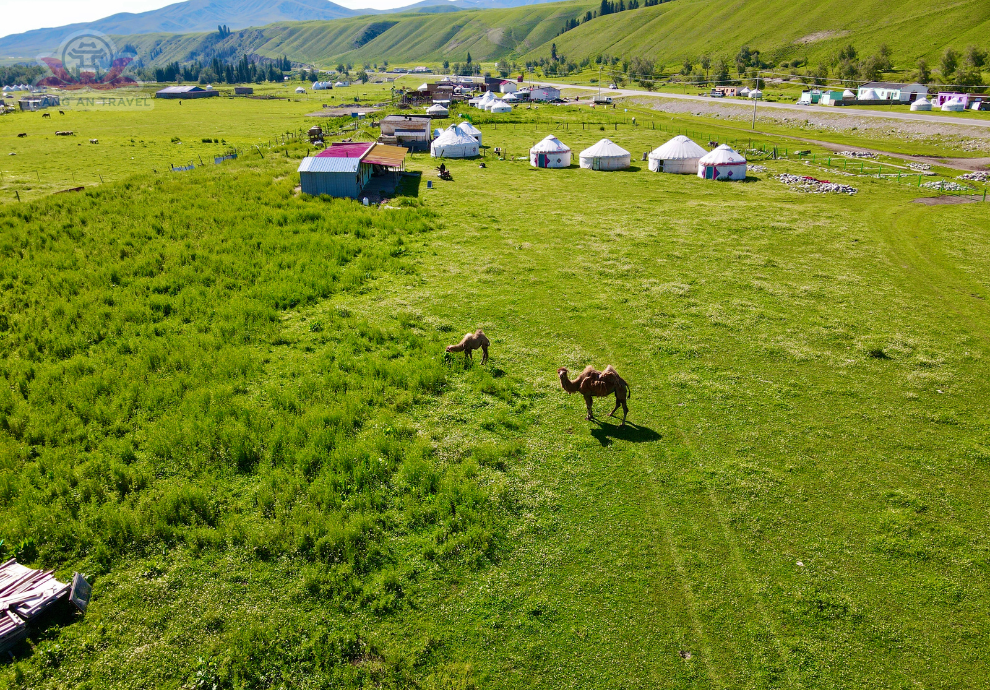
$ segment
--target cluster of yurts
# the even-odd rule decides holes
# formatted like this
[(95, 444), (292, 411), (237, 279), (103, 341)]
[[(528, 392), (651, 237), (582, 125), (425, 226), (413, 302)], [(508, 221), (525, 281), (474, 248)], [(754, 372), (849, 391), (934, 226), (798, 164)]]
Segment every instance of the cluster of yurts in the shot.
[[(728, 145), (722, 145), (709, 152), (684, 135), (675, 137), (648, 154), (649, 170), (656, 172), (687, 174), (696, 174), (704, 179), (733, 180), (745, 179), (747, 171), (747, 160)], [(478, 155), (483, 133), (467, 121), (443, 130), (436, 130), (430, 153), (434, 158), (466, 158)], [(603, 139), (578, 154), (581, 168), (605, 171), (627, 169), (631, 163), (631, 154), (608, 139)], [(529, 159), (532, 166), (542, 168), (566, 168), (571, 165), (572, 153), (570, 148), (553, 135), (549, 135), (530, 149)]]

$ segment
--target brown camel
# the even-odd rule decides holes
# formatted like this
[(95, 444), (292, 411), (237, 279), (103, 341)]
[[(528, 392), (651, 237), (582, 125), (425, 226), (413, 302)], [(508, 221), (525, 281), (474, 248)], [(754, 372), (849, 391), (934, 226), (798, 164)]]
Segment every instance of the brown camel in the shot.
[(594, 420), (593, 409), (593, 397), (605, 397), (615, 392), (616, 404), (609, 416), (613, 417), (621, 404), (623, 411), (623, 418), (620, 426), (624, 426), (628, 409), (626, 402), (627, 397), (631, 397), (631, 389), (612, 366), (608, 365), (603, 372), (599, 372), (589, 365), (573, 382), (568, 379), (568, 371), (565, 367), (558, 369), (558, 375), (563, 389), (569, 393), (580, 392), (585, 398), (587, 409), (587, 420)]
[(484, 333), (482, 329), (478, 329), (475, 333), (467, 333), (458, 344), (446, 346), (447, 353), (464, 351), (465, 355), (465, 360), (473, 359), (472, 351), (480, 348), (483, 352), (482, 365), (488, 362), (488, 349), (491, 343)]

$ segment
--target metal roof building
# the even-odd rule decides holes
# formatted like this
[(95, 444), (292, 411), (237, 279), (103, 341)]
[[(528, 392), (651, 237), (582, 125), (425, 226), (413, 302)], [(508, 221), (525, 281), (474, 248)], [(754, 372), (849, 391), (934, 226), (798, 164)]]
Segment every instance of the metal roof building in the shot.
[(404, 167), (405, 148), (365, 142), (335, 143), (315, 156), (304, 158), (299, 167), (301, 192), (314, 196), (325, 195), (344, 198), (358, 198), (362, 190), (376, 173), (400, 171)]
[(167, 87), (156, 92), (155, 97), (166, 99), (184, 99), (214, 97), (219, 95), (219, 92), (212, 89), (203, 89), (202, 87), (191, 85), (177, 86)]

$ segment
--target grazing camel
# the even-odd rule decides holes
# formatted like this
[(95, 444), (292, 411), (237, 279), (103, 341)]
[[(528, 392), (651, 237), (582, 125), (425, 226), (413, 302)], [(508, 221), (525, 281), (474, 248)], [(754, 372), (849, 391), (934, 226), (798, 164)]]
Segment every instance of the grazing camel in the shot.
[(603, 372), (598, 372), (590, 365), (573, 381), (569, 381), (567, 368), (560, 368), (557, 372), (563, 389), (569, 393), (580, 392), (585, 398), (587, 409), (587, 420), (593, 420), (593, 397), (605, 397), (615, 392), (616, 404), (609, 416), (613, 417), (621, 404), (623, 411), (623, 418), (620, 426), (624, 426), (628, 409), (626, 402), (627, 397), (631, 397), (631, 389), (612, 366), (608, 365)]
[(465, 360), (473, 359), (472, 351), (481, 348), (483, 355), (481, 363), (483, 366), (488, 360), (488, 349), (491, 343), (480, 327), (475, 333), (467, 333), (458, 344), (446, 346), (447, 353), (464, 351), (465, 355)]

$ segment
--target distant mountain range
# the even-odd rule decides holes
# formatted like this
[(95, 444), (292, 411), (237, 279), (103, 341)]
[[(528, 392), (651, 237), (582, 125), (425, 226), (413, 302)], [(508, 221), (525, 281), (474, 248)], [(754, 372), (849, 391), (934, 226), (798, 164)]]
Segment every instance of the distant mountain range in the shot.
[(119, 13), (96, 21), (34, 30), (0, 38), (0, 57), (31, 58), (56, 50), (66, 37), (78, 31), (93, 30), (114, 36), (159, 33), (182, 34), (217, 30), (218, 25), (225, 25), (232, 30), (269, 25), (277, 22), (338, 19), (362, 15), (404, 12), (441, 12), (474, 9), (508, 8), (553, 1), (549, 0), (424, 0), (408, 6), (384, 11), (369, 9), (352, 10), (325, 0), (187, 0), (155, 10), (139, 13)]

